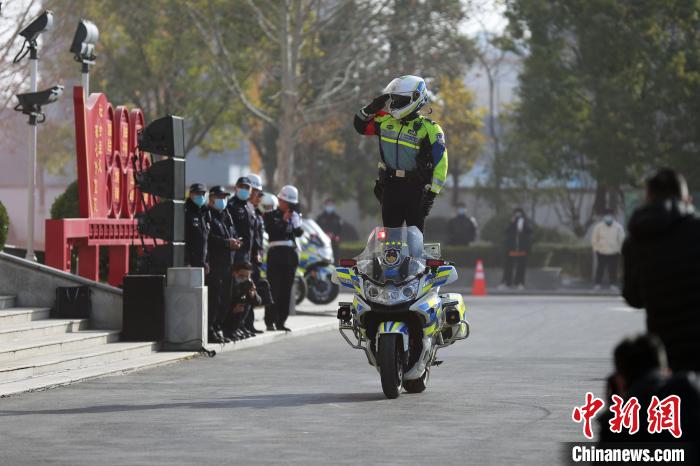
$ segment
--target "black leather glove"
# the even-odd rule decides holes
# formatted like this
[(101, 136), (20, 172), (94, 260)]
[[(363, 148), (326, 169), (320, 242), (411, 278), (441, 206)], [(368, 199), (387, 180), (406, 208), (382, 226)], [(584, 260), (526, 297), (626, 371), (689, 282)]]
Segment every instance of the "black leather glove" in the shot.
[(386, 93), (375, 98), (370, 104), (366, 106), (362, 109), (365, 114), (370, 115), (374, 115), (384, 108), (390, 96)]
[(423, 193), (422, 202), (421, 208), (424, 216), (428, 216), (433, 206), (436, 195), (433, 191), (428, 190)]

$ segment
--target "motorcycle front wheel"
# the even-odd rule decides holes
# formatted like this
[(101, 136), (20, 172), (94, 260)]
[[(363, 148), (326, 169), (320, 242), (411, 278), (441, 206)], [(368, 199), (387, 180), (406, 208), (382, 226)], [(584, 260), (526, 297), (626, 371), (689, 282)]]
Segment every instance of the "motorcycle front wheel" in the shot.
[(398, 397), (402, 388), (403, 382), (403, 340), (401, 335), (397, 334), (385, 334), (380, 336), (377, 361), (379, 365), (382, 389), (386, 397), (390, 399), (394, 399)]

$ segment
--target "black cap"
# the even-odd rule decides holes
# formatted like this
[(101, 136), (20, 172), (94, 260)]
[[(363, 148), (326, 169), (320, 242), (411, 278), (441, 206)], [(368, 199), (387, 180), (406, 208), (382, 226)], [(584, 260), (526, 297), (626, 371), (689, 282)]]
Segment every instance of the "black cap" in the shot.
[(230, 194), (223, 186), (217, 185), (218, 186), (213, 186), (209, 191), (210, 196), (211, 195), (230, 195)]
[(206, 186), (202, 183), (194, 183), (189, 187), (189, 192), (207, 192), (207, 190)]
[(242, 176), (237, 180), (236, 185), (247, 185), (252, 187), (252, 183), (248, 177), (246, 176)]

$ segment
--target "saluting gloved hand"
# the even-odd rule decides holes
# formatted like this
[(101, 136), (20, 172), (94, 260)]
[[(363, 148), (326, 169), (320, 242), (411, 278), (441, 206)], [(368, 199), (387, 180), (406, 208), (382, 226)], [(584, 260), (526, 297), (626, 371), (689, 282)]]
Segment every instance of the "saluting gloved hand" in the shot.
[(424, 192), (422, 197), (421, 208), (424, 216), (428, 216), (433, 206), (436, 195), (432, 190), (429, 189)]
[(301, 228), (302, 224), (301, 215), (297, 212), (293, 212), (291, 216), (291, 221), (293, 228), (297, 229)]
[(370, 115), (374, 115), (383, 109), (390, 97), (388, 94), (384, 94), (375, 98), (369, 105), (365, 106), (362, 110), (365, 114)]

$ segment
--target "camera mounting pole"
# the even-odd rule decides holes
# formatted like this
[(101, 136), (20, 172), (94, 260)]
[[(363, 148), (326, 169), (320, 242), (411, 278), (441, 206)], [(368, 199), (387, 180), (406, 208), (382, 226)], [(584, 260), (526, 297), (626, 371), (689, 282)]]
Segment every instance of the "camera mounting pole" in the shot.
[(89, 96), (89, 63), (85, 62), (82, 62), (81, 69), (81, 84), (84, 90), (84, 94), (86, 101)]
[(30, 125), (27, 170), (27, 234), (26, 259), (36, 261), (34, 249), (34, 228), (37, 145), (37, 124), (43, 123), (46, 119), (40, 107), (56, 101), (63, 91), (63, 86), (58, 85), (44, 91), (37, 92), (38, 78), (38, 52), (37, 39), (41, 33), (52, 28), (53, 20), (53, 14), (52, 10), (46, 10), (18, 33), (24, 38), (24, 43), (21, 49), (15, 57), (13, 63), (19, 63), (28, 53), (30, 65), (30, 93), (16, 94), (19, 104), (13, 109), (29, 116), (28, 124)]
[[(36, 261), (34, 249), (34, 231), (35, 209), (36, 171), (37, 147), (37, 116), (34, 112), (29, 115), (29, 139), (28, 162), (28, 180), (27, 185), (28, 189), (27, 202), (27, 248), (25, 257), (27, 260)], [(29, 41), (30, 83), (30, 92), (34, 93), (37, 91), (38, 73), (38, 53), (36, 41)]]

